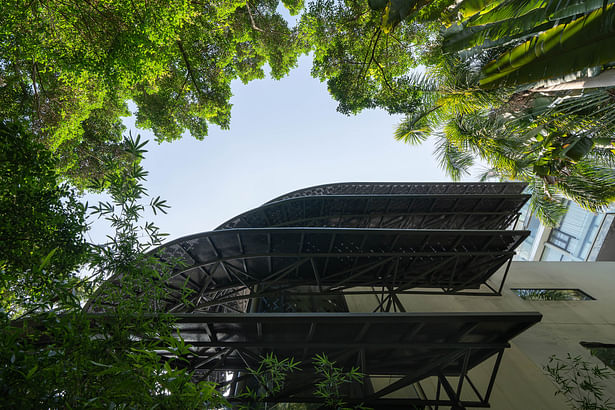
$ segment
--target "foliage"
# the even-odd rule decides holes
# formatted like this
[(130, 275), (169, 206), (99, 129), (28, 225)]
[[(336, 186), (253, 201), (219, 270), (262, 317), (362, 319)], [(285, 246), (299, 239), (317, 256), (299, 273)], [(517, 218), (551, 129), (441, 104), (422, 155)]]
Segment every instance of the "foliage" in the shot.
[[(272, 397), (283, 391), (287, 376), (296, 371), (301, 371), (300, 363), (291, 358), (280, 359), (271, 353), (261, 358), (258, 368), (254, 369), (248, 368), (249, 373), (254, 377), (257, 384), (257, 389), (247, 387), (240, 397), (248, 402), (238, 407), (242, 409), (269, 408), (278, 408), (284, 406), (284, 402), (272, 406), (267, 403), (267, 398)], [(335, 366), (335, 362), (329, 360), (325, 354), (316, 354), (313, 359), (314, 371), (319, 380), (316, 384), (314, 395), (321, 400), (325, 407), (339, 409), (348, 408), (341, 398), (341, 390), (347, 383), (362, 383), (363, 375), (354, 367), (347, 372)], [(353, 408), (366, 409), (362, 405)]]
[[(37, 304), (29, 303), (30, 310), (14, 321), (4, 311), (0, 319), (0, 394), (3, 398), (3, 406), (10, 408), (190, 408), (217, 407), (227, 404), (211, 382), (192, 383), (192, 374), (182, 368), (190, 349), (172, 330), (172, 317), (164, 312), (163, 306), (167, 291), (164, 281), (169, 271), (165, 266), (143, 253), (145, 247), (159, 244), (162, 236), (151, 222), (138, 227), (146, 206), (165, 213), (166, 203), (158, 198), (147, 203), (147, 192), (143, 185), (146, 173), (139, 164), (145, 145), (137, 139), (126, 142), (127, 154), (133, 158), (129, 168), (118, 174), (107, 175), (98, 185), (107, 187), (111, 200), (92, 207), (92, 214), (106, 219), (116, 231), (106, 244), (93, 246), (88, 269), (70, 272), (70, 277), (79, 283), (65, 281), (46, 291)], [(49, 256), (48, 270), (26, 272), (35, 283), (56, 271), (55, 258), (62, 254), (58, 251)], [(161, 362), (159, 354), (163, 350), (178, 358), (172, 362)], [(54, 292), (70, 294), (74, 297), (64, 299), (52, 296)], [(90, 303), (84, 309), (81, 302), (88, 299)], [(24, 295), (34, 290), (24, 286)], [(20, 260), (19, 252), (14, 252), (16, 260)], [(24, 180), (24, 185), (34, 184), (29, 180)], [(29, 145), (35, 150), (41, 146)]]
[(74, 271), (88, 258), (89, 246), (84, 240), (86, 207), (78, 201), (74, 191), (67, 184), (59, 184), (60, 178), (55, 170), (56, 162), (50, 153), (28, 132), (16, 125), (6, 122), (0, 122), (0, 244), (0, 308), (12, 316), (43, 304), (70, 303), (74, 297), (75, 288), (79, 280)]
[(490, 165), (486, 176), (527, 181), (533, 194), (531, 204), (545, 225), (555, 225), (564, 211), (563, 198), (567, 198), (592, 211), (602, 210), (615, 198), (613, 165), (615, 157), (613, 147), (615, 128), (611, 116), (615, 108), (609, 90), (600, 89), (583, 92), (563, 91), (546, 94), (534, 92), (512, 92), (506, 89), (486, 90), (474, 86), (479, 75), (477, 68), (467, 61), (448, 57), (415, 81), (428, 91), (421, 96), (422, 108), (406, 116), (397, 129), (396, 138), (414, 144), (421, 143), (431, 136), (437, 137), (436, 154), (444, 170), (456, 181), (466, 174), (478, 158)]
[[(181, 0), (119, 0), (84, 2), (6, 0), (0, 20), (0, 115), (29, 127), (59, 158), (63, 174), (82, 186), (91, 176), (99, 176), (106, 157), (121, 153), (122, 133), (121, 117), (128, 115), (126, 100), (133, 100), (137, 106), (137, 126), (153, 130), (158, 141), (179, 139), (186, 129), (195, 137), (201, 139), (207, 134), (208, 123), (228, 128), (230, 120), (231, 80), (238, 79), (244, 82), (264, 77), (264, 65), (268, 64), (273, 78), (281, 78), (294, 66), (303, 46), (277, 10), (278, 0), (192, 2)], [(296, 13), (302, 5), (302, 0), (287, 0), (282, 3)]]
[(609, 1), (551, 0), (538, 2), (529, 0), (517, 1), (506, 0), (489, 2), (472, 10), (462, 9), (472, 1), (465, 0), (458, 6), (454, 24), (444, 32), (443, 50), (448, 52), (463, 50), (465, 55), (473, 55), (487, 48), (499, 47), (503, 49), (496, 58), (482, 67), (481, 85), (490, 88), (506, 85), (521, 85), (551, 78), (561, 78), (567, 75), (574, 75), (584, 69), (609, 63), (615, 59), (608, 44), (612, 41), (615, 10)]
[(246, 385), (246, 389), (239, 397), (246, 399), (249, 404), (240, 404), (239, 409), (270, 408), (265, 401), (267, 397), (271, 397), (283, 390), (286, 377), (291, 373), (302, 369), (298, 366), (302, 363), (291, 358), (278, 359), (273, 353), (269, 353), (262, 358), (257, 369), (247, 368), (248, 372), (253, 376), (256, 382), (256, 389)]
[(578, 356), (573, 357), (569, 352), (564, 360), (554, 355), (550, 357), (548, 363), (544, 365), (544, 369), (557, 386), (557, 390), (554, 395), (562, 394), (573, 409), (584, 410), (606, 410), (615, 408), (615, 406), (610, 398), (605, 395), (604, 388), (605, 390), (604, 381), (612, 379), (615, 375), (609, 368), (591, 364)]
[[(331, 0), (316, 0), (309, 3), (305, 12), (301, 17), (299, 28), (300, 32), (313, 51), (313, 61), (312, 75), (322, 81), (326, 80), (329, 91), (334, 99), (339, 102), (338, 111), (346, 114), (355, 113), (367, 108), (381, 107), (392, 113), (408, 112), (417, 108), (416, 99), (420, 93), (412, 82), (411, 70), (421, 62), (422, 51), (432, 42), (433, 29), (427, 20), (411, 21), (403, 25), (397, 25), (394, 33), (390, 27), (391, 19), (383, 27), (383, 20), (387, 12), (379, 8), (373, 9), (373, 2), (362, 0), (339, 1)], [(432, 6), (436, 7), (443, 2), (431, 1)]]
[[(326, 406), (332, 408), (343, 408), (347, 405), (342, 401), (340, 389), (346, 384), (351, 383), (362, 383), (364, 375), (358, 371), (358, 368), (353, 367), (347, 372), (335, 367), (335, 362), (329, 360), (325, 354), (318, 354), (314, 357), (313, 362), (316, 373), (322, 378), (316, 385), (315, 396), (323, 399)], [(361, 405), (356, 408), (364, 408)]]
[[(74, 310), (67, 313), (49, 312), (37, 316), (35, 320), (9, 323), (3, 318), (0, 335), (0, 363), (1, 394), (5, 408), (150, 408), (158, 406), (164, 408), (194, 408), (213, 407), (225, 402), (216, 392), (212, 384), (202, 382), (198, 384), (192, 383), (190, 373), (161, 362), (155, 350), (168, 350), (171, 339), (160, 342), (134, 341), (134, 333), (141, 332), (145, 335), (163, 327), (162, 322), (153, 319), (145, 322), (123, 320), (105, 323), (94, 320), (82, 311)], [(178, 353), (185, 352), (186, 346), (173, 339)]]

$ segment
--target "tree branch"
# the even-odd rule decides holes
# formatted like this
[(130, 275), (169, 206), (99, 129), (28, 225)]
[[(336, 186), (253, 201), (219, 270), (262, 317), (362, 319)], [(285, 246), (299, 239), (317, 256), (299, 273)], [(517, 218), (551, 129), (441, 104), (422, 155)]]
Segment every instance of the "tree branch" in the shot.
[(265, 31), (256, 26), (250, 7), (248, 2), (246, 2), (246, 6), (251, 23), (252, 24), (252, 28), (260, 32), (262, 32), (264, 33)]
[(37, 115), (39, 120), (43, 120), (42, 119), (40, 112), (40, 99), (37, 87), (35, 63), (33, 61), (32, 66), (31, 77), (33, 84), (34, 94), (35, 92), (36, 109)]
[(203, 94), (195, 79), (191, 65), (188, 59), (188, 57), (184, 49), (180, 40), (177, 40), (176, 42), (178, 46), (188, 72), (189, 77), (190, 76), (191, 80), (199, 94)]

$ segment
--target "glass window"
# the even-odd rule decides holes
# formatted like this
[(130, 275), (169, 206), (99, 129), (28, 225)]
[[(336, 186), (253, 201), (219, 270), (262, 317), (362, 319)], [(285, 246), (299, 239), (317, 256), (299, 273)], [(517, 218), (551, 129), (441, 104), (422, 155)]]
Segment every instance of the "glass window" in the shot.
[(540, 259), (542, 261), (570, 261), (571, 259), (570, 257), (562, 252), (558, 249), (550, 246), (545, 246), (542, 255)]
[(547, 289), (525, 288), (513, 288), (511, 290), (524, 300), (539, 301), (571, 301), (592, 300), (596, 300), (592, 297), (579, 289)]
[(614, 370), (615, 370), (615, 344), (608, 344), (592, 342), (582, 342), (579, 344), (591, 351), (591, 355), (597, 357), (601, 361), (607, 366)]
[[(551, 231), (548, 242), (555, 247), (565, 251), (570, 256), (559, 260), (578, 260), (582, 261), (588, 258), (593, 243), (596, 238), (603, 216), (592, 213), (582, 208), (574, 203), (570, 202), (568, 208), (567, 212), (564, 216), (559, 226)], [(558, 260), (548, 253), (543, 256), (552, 258), (540, 260)]]

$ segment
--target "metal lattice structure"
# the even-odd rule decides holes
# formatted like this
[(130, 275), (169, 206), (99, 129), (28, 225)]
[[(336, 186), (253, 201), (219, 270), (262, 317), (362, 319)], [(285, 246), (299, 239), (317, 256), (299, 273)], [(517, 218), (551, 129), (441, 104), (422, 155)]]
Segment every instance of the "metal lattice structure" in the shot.
[[(390, 301), (395, 301), (398, 294), (417, 293), (435, 293), (481, 295), (500, 295), (504, 281), (495, 286), (487, 281), (501, 265), (511, 260), (515, 249), (528, 235), (528, 231), (507, 231), (529, 196), (521, 193), (525, 185), (518, 183), (353, 183), (324, 185), (293, 192), (229, 220), (214, 231), (181, 238), (164, 246), (157, 254), (164, 261), (180, 261), (169, 283), (170, 288), (178, 290), (176, 299), (168, 301), (172, 312), (198, 311), (234, 312), (244, 311), (249, 300), (288, 293), (317, 297), (342, 296), (349, 293), (378, 294), (385, 292)], [(188, 307), (179, 297), (185, 286), (194, 294)], [(379, 310), (402, 309), (400, 303), (382, 303)]]
[[(355, 365), (370, 378), (361, 386), (350, 386), (344, 393), (345, 402), (380, 407), (437, 405), (487, 407), (500, 360), (509, 340), (541, 319), (538, 313), (500, 314), (431, 314), (405, 313), (399, 294), (425, 294), (500, 295), (515, 249), (530, 232), (506, 230), (513, 224), (528, 196), (523, 194), (524, 183), (353, 183), (324, 185), (292, 192), (229, 220), (215, 230), (178, 239), (154, 251), (156, 257), (174, 267), (167, 285), (170, 291), (166, 309), (175, 315), (181, 336), (193, 347), (188, 366), (199, 380), (215, 380), (229, 386), (234, 395), (249, 376), (245, 368), (254, 367), (265, 353), (304, 360), (323, 352), (345, 369)], [(270, 402), (315, 402), (311, 389), (318, 376), (306, 371), (289, 379), (283, 391), (266, 399)], [(404, 398), (391, 399), (386, 396), (404, 389), (429, 376), (439, 379), (436, 397), (421, 397), (418, 393)], [(344, 297), (353, 294), (378, 295), (377, 313), (350, 314)], [(469, 379), (468, 371), (492, 356), (497, 357), (489, 383), (483, 392)], [(492, 275), (507, 262), (506, 272), (499, 284), (490, 283)], [(187, 365), (167, 352), (160, 352), (161, 356), (179, 366)], [(375, 388), (378, 377), (395, 378), (388, 386)], [(474, 392), (471, 401), (461, 394), (464, 386)], [(224, 381), (225, 372), (233, 372), (233, 379)], [(456, 388), (449, 382), (451, 376), (458, 379)]]
[[(317, 294), (330, 295), (352, 292), (355, 287), (372, 287), (377, 294), (384, 288), (395, 294), (404, 293), (427, 292), (472, 294), (466, 290), (480, 288), (501, 265), (512, 258), (515, 248), (528, 234), (524, 231), (460, 230), (422, 230), (327, 228), (245, 228), (210, 232), (181, 239), (167, 244), (159, 256), (166, 260), (180, 260), (182, 266), (168, 283), (171, 287), (179, 289), (185, 284), (193, 291), (194, 297), (192, 301), (197, 310), (248, 298), (256, 298), (286, 292), (302, 292), (300, 287), (315, 286)], [(177, 312), (184, 309), (179, 303), (170, 309)]]
[[(238, 383), (250, 377), (243, 371), (247, 366), (257, 368), (263, 349), (279, 357), (293, 357), (307, 364), (314, 355), (324, 352), (339, 366), (346, 368), (356, 366), (371, 378), (393, 377), (396, 381), (381, 388), (375, 388), (368, 382), (350, 388), (348, 402), (373, 406), (391, 405), (430, 404), (487, 407), (490, 395), (501, 358), (509, 340), (540, 320), (541, 315), (533, 312), (511, 314), (467, 313), (462, 314), (388, 313), (366, 314), (351, 313), (233, 314), (176, 314), (177, 326), (185, 340), (193, 346), (194, 355), (188, 365), (198, 378), (206, 378), (218, 370), (233, 371), (234, 377), (222, 384), (231, 385), (231, 391), (236, 391)], [(283, 390), (268, 398), (268, 402), (317, 402), (311, 391), (318, 377), (309, 370), (289, 377)], [(388, 395), (403, 389), (431, 375), (440, 378), (445, 390), (450, 376), (459, 378), (453, 392), (444, 391), (445, 397), (430, 399), (419, 398), (383, 399)], [(497, 356), (489, 382), (484, 386), (476, 386), (467, 372), (493, 355)], [(184, 366), (186, 362), (178, 361), (174, 365)], [(464, 384), (471, 394), (463, 393)], [(173, 361), (174, 357), (170, 354), (167, 359)]]

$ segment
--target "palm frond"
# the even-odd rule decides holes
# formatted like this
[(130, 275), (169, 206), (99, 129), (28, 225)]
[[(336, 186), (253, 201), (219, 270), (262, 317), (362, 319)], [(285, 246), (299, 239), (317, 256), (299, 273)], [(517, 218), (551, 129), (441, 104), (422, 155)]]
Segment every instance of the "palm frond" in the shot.
[(595, 147), (587, 156), (586, 158), (596, 164), (609, 168), (615, 169), (615, 147), (611, 148)]
[(486, 182), (491, 181), (495, 177), (498, 181), (502, 181), (508, 179), (503, 176), (497, 168), (488, 168), (484, 167), (486, 168), (482, 168), (481, 172), (477, 175), (479, 183), (480, 182)]
[(589, 160), (584, 160), (578, 162), (572, 169), (568, 177), (558, 179), (556, 183), (557, 188), (567, 197), (574, 201), (582, 207), (593, 212), (603, 211), (608, 206), (615, 201), (615, 169), (599, 166)]
[(433, 124), (433, 118), (441, 107), (440, 105), (427, 108), (423, 107), (406, 116), (397, 127), (394, 133), (395, 139), (414, 145), (422, 144), (434, 131)]
[(545, 226), (554, 227), (558, 225), (567, 210), (566, 201), (556, 193), (555, 187), (545, 184), (544, 181), (538, 178), (533, 178), (528, 185), (528, 191), (531, 195), (530, 202), (530, 211), (534, 213)]
[(467, 26), (475, 26), (498, 22), (513, 19), (524, 15), (542, 7), (544, 4), (544, 0), (505, 0), (485, 13), (476, 14), (466, 20)]
[(434, 154), (438, 160), (441, 167), (454, 181), (460, 180), (462, 176), (469, 175), (469, 169), (474, 163), (472, 155), (465, 151), (461, 150), (451, 141), (450, 141), (443, 136), (442, 135), (437, 143)]
[(507, 84), (511, 85), (526, 84), (580, 70), (587, 67), (596, 66), (615, 60), (615, 52), (611, 46), (613, 22), (615, 21), (615, 8), (612, 4), (603, 8), (599, 8), (588, 14), (578, 18), (567, 24), (560, 24), (546, 31), (501, 55), (495, 60), (483, 67), (483, 78), (480, 85), (485, 88), (492, 88)]
[(543, 9), (535, 9), (524, 15), (478, 26), (470, 25), (458, 27), (452, 27), (443, 33), (443, 50), (446, 52), (453, 52), (472, 48), (475, 52), (481, 49), (496, 47), (512, 42), (518, 42), (553, 27), (553, 23), (548, 20)]

